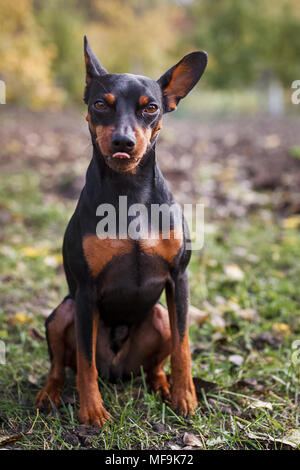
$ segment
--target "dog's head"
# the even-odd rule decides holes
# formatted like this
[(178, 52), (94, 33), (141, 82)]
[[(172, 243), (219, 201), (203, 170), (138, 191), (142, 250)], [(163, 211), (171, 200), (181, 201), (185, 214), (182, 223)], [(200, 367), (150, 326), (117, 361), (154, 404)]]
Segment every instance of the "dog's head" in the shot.
[(204, 51), (194, 52), (187, 55), (165, 73), (159, 80), (155, 81), (147, 77), (130, 74), (111, 74), (106, 71), (90, 48), (87, 37), (84, 37), (84, 49), (86, 69), (86, 84), (84, 100), (88, 107), (87, 119), (93, 137), (96, 141), (107, 165), (112, 169), (118, 172), (133, 172), (155, 140), (161, 128), (162, 114), (175, 110), (179, 101), (186, 96), (196, 84), (204, 72), (207, 62), (207, 55)]

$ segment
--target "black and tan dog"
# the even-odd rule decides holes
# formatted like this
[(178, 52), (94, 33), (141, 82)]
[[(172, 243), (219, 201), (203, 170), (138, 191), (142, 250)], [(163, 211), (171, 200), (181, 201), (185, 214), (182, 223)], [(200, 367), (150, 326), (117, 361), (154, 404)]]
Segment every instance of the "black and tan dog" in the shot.
[[(102, 204), (110, 204), (115, 208), (118, 222), (120, 217), (119, 196), (126, 196), (128, 206), (138, 203), (150, 209), (152, 204), (172, 206), (174, 200), (158, 167), (155, 154), (155, 144), (161, 125), (162, 115), (175, 109), (178, 103), (198, 82), (207, 64), (207, 55), (203, 51), (190, 53), (164, 74), (157, 82), (143, 76), (128, 74), (109, 74), (95, 57), (85, 37), (86, 85), (84, 99), (89, 108), (87, 116), (93, 147), (93, 156), (86, 175), (86, 182), (75, 211), (66, 229), (63, 246), (64, 267), (70, 293), (46, 321), (47, 337), (51, 361), (51, 369), (45, 386), (36, 397), (38, 407), (58, 405), (67, 365), (76, 371), (80, 404), (79, 419), (81, 423), (100, 426), (110, 417), (103, 405), (97, 382), (97, 375), (113, 380), (140, 373), (141, 367), (146, 371), (149, 386), (171, 402), (172, 408), (185, 415), (194, 412), (197, 401), (191, 374), (191, 362), (186, 321), (189, 303), (189, 290), (186, 270), (190, 257), (188, 230), (182, 214), (179, 226), (171, 217), (170, 238), (163, 237), (161, 225), (157, 236), (137, 239), (120, 236), (119, 221), (116, 226), (116, 237), (98, 237), (95, 229), (100, 219), (96, 209)], [(171, 388), (163, 370), (164, 363), (171, 354)], [(158, 302), (165, 288), (168, 311)], [(133, 219), (126, 214), (128, 224)]]

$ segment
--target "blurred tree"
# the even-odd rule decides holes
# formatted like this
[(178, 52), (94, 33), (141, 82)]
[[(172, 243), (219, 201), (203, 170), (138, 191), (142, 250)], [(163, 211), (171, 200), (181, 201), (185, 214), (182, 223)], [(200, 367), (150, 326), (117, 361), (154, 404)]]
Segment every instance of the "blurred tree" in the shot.
[(83, 36), (86, 29), (86, 20), (84, 14), (83, 4), (75, 0), (50, 0), (41, 0), (37, 3), (36, 16), (38, 21), (44, 32), (44, 43), (48, 46), (54, 47), (56, 52), (53, 58), (51, 69), (56, 78), (56, 82), (64, 89), (68, 91), (69, 101), (73, 98), (80, 99), (83, 95), (83, 82), (84, 72), (83, 49)]
[(63, 92), (53, 85), (51, 73), (51, 61), (55, 52), (51, 46), (47, 47), (43, 46), (42, 41), (42, 33), (36, 24), (33, 11), (33, 5), (32, 0), (20, 0), (17, 2), (12, 2), (0, 1), (0, 16), (1, 20), (0, 47), (0, 61), (1, 67), (0, 72), (1, 78), (6, 82), (7, 102), (18, 102), (33, 107), (43, 107), (45, 104), (56, 105), (62, 102), (63, 98)]
[(190, 39), (197, 47), (206, 49), (209, 54), (209, 66), (207, 70), (207, 80), (215, 87), (231, 87), (250, 84), (263, 73), (273, 74), (279, 77), (285, 84), (289, 84), (295, 77), (300, 76), (299, 60), (300, 52), (300, 3), (293, 0), (275, 0), (271, 2), (267, 0), (216, 0), (212, 2), (208, 0), (194, 0), (187, 8), (189, 20), (193, 23)]
[(184, 17), (184, 8), (168, 0), (112, 0), (105, 2), (101, 0), (94, 0), (93, 5), (96, 16), (89, 27), (89, 35), (90, 43), (105, 67), (112, 72), (129, 72), (141, 74), (151, 74), (154, 78), (165, 71), (168, 65), (172, 64), (172, 51), (175, 47), (178, 39), (180, 22)]
[(78, 104), (82, 98), (84, 82), (83, 35), (88, 34), (91, 45), (106, 68), (111, 72), (130, 72), (148, 75), (156, 78), (183, 55), (197, 48), (204, 49), (209, 53), (209, 63), (205, 76), (205, 82), (216, 88), (247, 86), (262, 77), (278, 77), (286, 86), (300, 77), (300, 0), (175, 0), (20, 0), (14, 3), (0, 0), (0, 16), (2, 20), (0, 35), (0, 78), (6, 81), (8, 103), (13, 101), (35, 107), (70, 102), (74, 99)]
[(270, 71), (279, 77), (284, 84), (290, 86), (292, 81), (300, 77), (300, 3), (293, 0), (277, 0), (271, 4), (264, 0), (266, 11), (265, 26), (265, 35), (258, 43), (262, 49), (257, 49), (262, 52), (261, 69)]

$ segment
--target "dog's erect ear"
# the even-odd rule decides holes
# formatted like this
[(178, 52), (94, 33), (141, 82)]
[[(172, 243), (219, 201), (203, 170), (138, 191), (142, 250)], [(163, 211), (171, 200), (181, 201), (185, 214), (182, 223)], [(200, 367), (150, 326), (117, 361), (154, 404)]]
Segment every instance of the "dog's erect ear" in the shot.
[(101, 64), (92, 50), (90, 46), (86, 34), (84, 37), (84, 53), (86, 68), (86, 84), (88, 85), (94, 77), (95, 78), (96, 78), (104, 75), (108, 73), (105, 69)]
[(164, 112), (169, 112), (175, 110), (179, 101), (187, 95), (196, 84), (201, 77), (207, 65), (207, 54), (203, 51), (197, 51), (189, 54), (183, 57), (176, 65), (171, 68), (163, 75), (157, 81), (163, 91), (164, 107)]

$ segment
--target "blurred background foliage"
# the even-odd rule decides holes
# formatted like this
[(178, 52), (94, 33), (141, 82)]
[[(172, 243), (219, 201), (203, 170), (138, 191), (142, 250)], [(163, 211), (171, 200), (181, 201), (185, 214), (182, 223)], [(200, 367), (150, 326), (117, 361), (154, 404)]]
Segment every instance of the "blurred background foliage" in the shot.
[(87, 34), (94, 50), (106, 68), (112, 72), (129, 72), (149, 75), (156, 79), (183, 55), (195, 49), (205, 49), (209, 55), (209, 66), (201, 87), (207, 88), (233, 90), (264, 86), (275, 78), (283, 87), (288, 88), (293, 80), (300, 78), (300, 3), (296, 0), (98, 0), (19, 0), (15, 2), (0, 1), (0, 79), (5, 80), (7, 92), (7, 103), (15, 103), (34, 108), (57, 107), (82, 102), (83, 78), (83, 35)]

